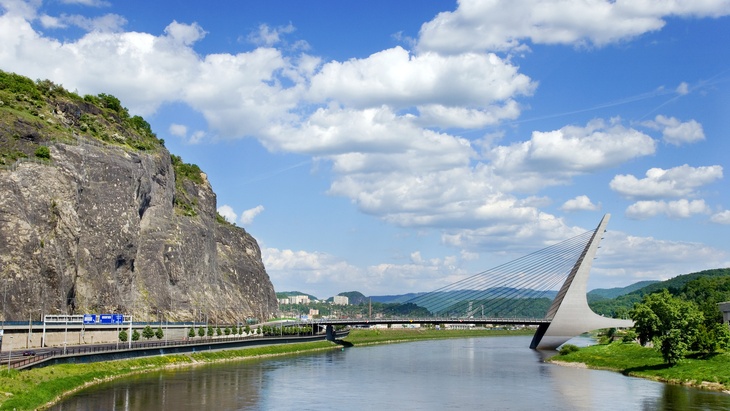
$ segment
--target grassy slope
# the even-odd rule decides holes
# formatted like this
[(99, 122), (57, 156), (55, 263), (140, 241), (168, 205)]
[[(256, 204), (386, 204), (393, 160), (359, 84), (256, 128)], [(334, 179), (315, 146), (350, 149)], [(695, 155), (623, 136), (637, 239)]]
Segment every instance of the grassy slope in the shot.
[(675, 383), (720, 390), (730, 390), (730, 353), (722, 353), (700, 358), (689, 358), (677, 365), (672, 367), (665, 365), (659, 352), (651, 348), (646, 348), (634, 343), (627, 344), (615, 342), (611, 344), (585, 347), (574, 353), (552, 357), (549, 361), (582, 363), (590, 368), (614, 370), (627, 375), (646, 378), (664, 382)]

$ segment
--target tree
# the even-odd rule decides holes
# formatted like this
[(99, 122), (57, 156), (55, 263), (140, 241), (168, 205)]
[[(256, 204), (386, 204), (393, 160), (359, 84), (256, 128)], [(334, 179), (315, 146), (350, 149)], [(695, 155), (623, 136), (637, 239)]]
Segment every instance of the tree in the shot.
[(207, 332), (207, 336), (210, 337), (212, 337), (214, 334), (214, 328), (212, 326), (208, 326)]
[(126, 342), (128, 339), (128, 335), (126, 331), (125, 330), (121, 330), (119, 333), (119, 340), (123, 342)]
[(216, 334), (217, 336), (221, 336), (222, 335), (222, 331), (220, 327), (217, 327), (216, 330)]
[(158, 340), (163, 338), (164, 334), (164, 333), (161, 327), (158, 327), (156, 331), (155, 330), (155, 335)]
[(155, 335), (155, 334), (150, 325), (147, 325), (143, 330), (142, 335), (145, 339), (149, 339)]
[(683, 359), (689, 349), (697, 342), (704, 316), (695, 303), (679, 299), (670, 295), (668, 291), (665, 289), (660, 292), (645, 296), (642, 302), (635, 305), (629, 314), (635, 323), (635, 329), (643, 346), (651, 340), (661, 353), (666, 363), (672, 365), (676, 364)]
[(198, 335), (199, 337), (203, 337), (205, 335), (205, 331), (204, 326), (203, 328), (202, 326), (198, 328)]
[(138, 341), (140, 337), (140, 333), (136, 330), (133, 330), (132, 337), (132, 341)]
[(188, 337), (190, 338), (194, 338), (196, 334), (195, 333), (194, 327), (191, 327), (188, 333)]
[(230, 327), (226, 327), (224, 330), (224, 334), (227, 336), (228, 336), (231, 334), (231, 330)]

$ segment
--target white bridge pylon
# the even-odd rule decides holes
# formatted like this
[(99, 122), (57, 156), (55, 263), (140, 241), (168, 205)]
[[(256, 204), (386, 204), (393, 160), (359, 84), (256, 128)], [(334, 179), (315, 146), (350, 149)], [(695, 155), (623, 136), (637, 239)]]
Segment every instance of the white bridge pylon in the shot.
[(540, 325), (529, 348), (536, 349), (555, 349), (570, 339), (586, 332), (604, 328), (626, 328), (633, 327), (634, 323), (632, 320), (627, 320), (603, 317), (593, 312), (587, 304), (587, 286), (590, 270), (606, 226), (610, 218), (610, 214), (606, 214), (599, 224), (590, 240), (559, 291), (545, 317), (552, 321), (548, 324)]

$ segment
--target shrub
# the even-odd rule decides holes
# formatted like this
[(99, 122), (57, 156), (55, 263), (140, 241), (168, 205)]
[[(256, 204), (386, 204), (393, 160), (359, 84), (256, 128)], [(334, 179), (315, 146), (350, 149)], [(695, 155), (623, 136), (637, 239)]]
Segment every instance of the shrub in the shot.
[(194, 338), (196, 334), (195, 333), (195, 332), (194, 328), (190, 328), (189, 332), (188, 333), (188, 337), (190, 338)]
[(35, 151), (35, 155), (37, 158), (46, 159), (50, 159), (50, 149), (46, 146), (39, 146)]
[(128, 335), (126, 331), (124, 330), (123, 330), (119, 332), (119, 339), (120, 341), (125, 342), (128, 340)]
[(575, 352), (579, 351), (579, 347), (576, 346), (572, 344), (565, 344), (560, 348), (559, 353), (561, 355), (566, 355)]

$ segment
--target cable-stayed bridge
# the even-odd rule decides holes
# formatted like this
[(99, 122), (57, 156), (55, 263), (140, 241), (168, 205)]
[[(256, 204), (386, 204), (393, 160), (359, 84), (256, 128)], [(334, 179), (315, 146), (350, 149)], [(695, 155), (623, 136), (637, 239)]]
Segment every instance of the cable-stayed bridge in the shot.
[(589, 272), (610, 216), (606, 214), (596, 229), (577, 236), (428, 293), (419, 295), (403, 303), (425, 308), (430, 313), (430, 317), (386, 319), (338, 319), (316, 320), (315, 324), (327, 326), (330, 333), (333, 325), (396, 324), (414, 323), (443, 324), (463, 323), (484, 324), (511, 324), (538, 325), (537, 331), (530, 346), (535, 349), (553, 349), (573, 337), (594, 329), (633, 326), (633, 321), (602, 317), (596, 314), (589, 308), (586, 297)]

